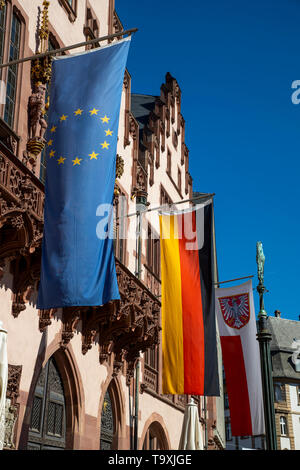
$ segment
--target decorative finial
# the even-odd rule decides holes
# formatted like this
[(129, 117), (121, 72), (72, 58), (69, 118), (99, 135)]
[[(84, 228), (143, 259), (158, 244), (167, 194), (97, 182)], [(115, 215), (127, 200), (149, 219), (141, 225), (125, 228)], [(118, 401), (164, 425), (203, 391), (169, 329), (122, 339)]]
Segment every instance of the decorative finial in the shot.
[[(39, 59), (33, 60), (31, 70), (31, 75), (33, 92), (29, 99), (29, 138), (27, 142), (25, 160), (27, 160), (34, 169), (37, 156), (41, 153), (45, 146), (46, 141), (45, 141), (44, 137), (47, 127), (46, 113), (49, 106), (49, 97), (46, 98), (46, 93), (47, 83), (51, 80), (52, 65), (52, 60), (49, 55)], [(49, 18), (48, 13), (50, 1), (44, 0), (43, 5), (42, 18), (39, 32), (40, 44), (38, 53), (44, 53), (48, 51), (49, 45)]]
[(48, 50), (49, 30), (49, 21), (48, 12), (50, 3), (48, 0), (44, 0), (43, 3), (43, 9), (41, 27), (39, 32), (39, 36), (41, 41), (40, 50), (41, 53), (45, 52)]
[[(47, 56), (39, 60), (38, 59), (33, 62), (32, 67), (31, 74), (33, 83), (41, 82), (45, 84), (49, 82), (51, 78), (51, 70), (52, 72), (51, 62), (52, 60), (50, 56)], [(48, 51), (49, 45), (49, 18), (48, 13), (50, 2), (47, 0), (43, 0), (43, 7), (41, 26), (39, 31), (40, 45), (38, 53), (44, 53)]]

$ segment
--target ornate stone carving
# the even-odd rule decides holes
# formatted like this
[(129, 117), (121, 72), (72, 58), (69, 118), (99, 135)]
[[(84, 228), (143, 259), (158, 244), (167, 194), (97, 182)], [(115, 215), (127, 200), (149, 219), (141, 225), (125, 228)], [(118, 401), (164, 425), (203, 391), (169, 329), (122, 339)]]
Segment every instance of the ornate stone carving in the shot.
[(11, 135), (7, 135), (3, 140), (5, 144), (13, 154), (16, 154), (17, 148), (17, 143), (18, 143), (16, 139), (13, 135), (9, 134)]
[(45, 310), (39, 310), (39, 328), (40, 332), (44, 332), (45, 331), (47, 327), (51, 325), (51, 319), (53, 315), (57, 310), (58, 309), (49, 309)]
[(40, 154), (44, 147), (46, 142), (44, 138), (44, 135), (47, 128), (47, 122), (44, 116), (46, 112), (45, 105), (45, 98), (46, 86), (39, 81), (34, 87), (33, 94), (29, 98), (28, 108), (29, 114), (29, 139), (27, 143), (27, 149), (29, 156), (29, 162), (31, 154), (33, 158)]
[(121, 178), (124, 172), (124, 160), (121, 156), (117, 154), (116, 159), (116, 178)]
[(25, 168), (20, 161), (15, 158), (11, 159), (6, 155), (0, 154), (0, 202), (1, 206), (0, 211), (0, 225), (5, 213), (14, 208), (25, 209), (29, 209), (33, 212), (28, 214), (29, 219), (32, 216), (40, 222), (42, 222), (43, 212), (44, 194), (40, 182), (36, 179), (34, 175)]
[(44, 118), (45, 106), (45, 96), (46, 86), (39, 81), (34, 87), (34, 92), (29, 98), (29, 138), (32, 139), (39, 137), (39, 138), (43, 139), (45, 132), (47, 128), (47, 123)]
[(109, 356), (111, 355), (112, 351), (112, 341), (102, 342), (101, 340), (99, 347), (99, 358), (100, 364), (103, 364), (104, 362), (108, 362)]
[(124, 365), (123, 352), (124, 351), (119, 351), (118, 354), (115, 355), (113, 365), (113, 371), (112, 376), (114, 377), (118, 376), (118, 375), (122, 369), (123, 365)]
[[(45, 118), (45, 115), (49, 106), (49, 99), (46, 104), (46, 84), (50, 81), (52, 69), (52, 60), (51, 56), (46, 56), (41, 58), (37, 59), (32, 62), (31, 73), (33, 92), (28, 101), (28, 116), (29, 132), (27, 144), (27, 152), (24, 153), (24, 163), (29, 163), (34, 169), (36, 157), (40, 154), (44, 147), (46, 142), (44, 137), (47, 127), (47, 122)], [(43, 4), (42, 23), (39, 31), (40, 47), (39, 52), (45, 53), (48, 49), (49, 35), (49, 24), (48, 11), (50, 2), (48, 0), (44, 0)]]
[(11, 450), (15, 449), (15, 427), (18, 417), (19, 406), (11, 404), (11, 399), (6, 399), (5, 412), (5, 429), (4, 438), (3, 449)]
[(62, 333), (61, 346), (62, 348), (66, 348), (73, 337), (74, 336), (74, 332), (78, 323), (80, 319), (80, 307), (70, 307), (68, 308), (64, 308), (63, 311), (62, 321), (63, 323)]
[(6, 399), (5, 424), (4, 449), (15, 449), (15, 430), (19, 412), (19, 406), (17, 403), (17, 399), (19, 395), (19, 389), (22, 370), (22, 366), (8, 365), (8, 379)]
[(9, 363), (8, 370), (8, 377), (7, 392), (6, 396), (11, 399), (13, 404), (15, 404), (19, 395), (19, 390), (20, 382), (22, 371), (22, 366), (20, 365), (10, 365)]

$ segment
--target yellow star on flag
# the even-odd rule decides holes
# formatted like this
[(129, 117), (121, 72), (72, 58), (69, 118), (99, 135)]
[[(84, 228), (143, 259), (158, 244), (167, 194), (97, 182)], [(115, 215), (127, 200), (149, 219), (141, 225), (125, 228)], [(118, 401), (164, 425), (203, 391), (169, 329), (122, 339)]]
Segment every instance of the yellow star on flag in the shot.
[(97, 157), (99, 154), (94, 152), (94, 150), (92, 154), (89, 154), (90, 158), (90, 160), (95, 159), (97, 159)]
[(65, 120), (69, 117), (63, 114), (60, 118), (60, 121), (67, 121)]
[(105, 131), (107, 137), (108, 136), (112, 136), (113, 133), (114, 132), (109, 129)]
[(99, 111), (100, 110), (98, 110), (94, 108), (94, 109), (89, 111), (91, 116), (93, 115), (97, 115)]
[(67, 159), (65, 158), (61, 157), (57, 160), (59, 165), (62, 164), (64, 164), (64, 161)]
[(56, 152), (57, 151), (52, 150), (49, 154), (50, 159), (51, 158), (54, 157), (54, 156)]
[(83, 110), (79, 108), (80, 109), (78, 109), (75, 111), (74, 112), (75, 116), (82, 115)]
[(48, 146), (52, 146), (53, 142), (53, 141), (51, 138), (48, 142)]
[(52, 132), (50, 133), (54, 133), (56, 131), (57, 127), (55, 126), (53, 126), (50, 131)]
[(102, 119), (101, 117), (102, 123), (108, 123), (110, 119), (111, 118), (109, 118), (105, 115)]
[(101, 143), (102, 147), (102, 149), (108, 149), (108, 148), (110, 144), (108, 142), (104, 141), (104, 143)]
[(80, 165), (80, 163), (82, 160), (83, 159), (79, 159), (77, 156), (75, 160), (72, 160), (73, 164), (73, 166), (78, 165)]

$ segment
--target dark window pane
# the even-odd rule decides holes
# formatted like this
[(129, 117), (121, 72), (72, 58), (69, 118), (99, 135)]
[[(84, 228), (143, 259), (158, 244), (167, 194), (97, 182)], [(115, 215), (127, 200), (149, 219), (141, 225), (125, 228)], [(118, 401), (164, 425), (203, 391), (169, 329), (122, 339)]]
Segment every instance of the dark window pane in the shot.
[[(7, 84), (7, 97), (4, 115), (4, 119), (10, 127), (13, 127), (14, 114), (15, 106), (16, 95), (17, 77), (17, 65), (9, 67), (8, 71)], [(11, 32), (10, 43), (10, 52), (9, 61), (15, 60), (19, 58), (20, 46), (20, 39), (21, 23), (17, 16), (14, 13), (12, 20)]]
[(36, 431), (40, 432), (41, 415), (42, 411), (42, 398), (40, 397), (35, 396), (34, 399), (32, 410), (31, 421), (30, 429)]

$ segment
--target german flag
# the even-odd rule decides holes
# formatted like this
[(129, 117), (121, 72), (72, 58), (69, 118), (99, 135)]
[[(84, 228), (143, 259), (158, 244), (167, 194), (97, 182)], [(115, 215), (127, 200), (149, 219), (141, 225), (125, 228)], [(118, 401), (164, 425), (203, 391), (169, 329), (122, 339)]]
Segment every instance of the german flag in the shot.
[(173, 214), (160, 214), (161, 271), (162, 277), (162, 339), (163, 361), (163, 394), (183, 394), (219, 396), (219, 386), (216, 339), (215, 303), (214, 298), (214, 260), (212, 219), (212, 202), (189, 211)]

